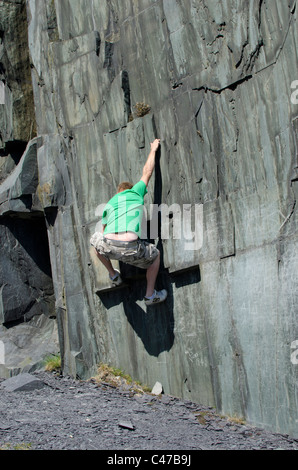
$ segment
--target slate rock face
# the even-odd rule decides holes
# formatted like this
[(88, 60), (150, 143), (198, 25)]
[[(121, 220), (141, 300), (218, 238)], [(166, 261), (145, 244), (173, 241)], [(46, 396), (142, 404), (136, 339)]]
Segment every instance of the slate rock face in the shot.
[(1, 260), (0, 265), (0, 342), (3, 353), (0, 362), (0, 377), (6, 377), (27, 370), (33, 370), (40, 365), (45, 355), (57, 352), (57, 328), (55, 320), (55, 304), (47, 232), (44, 213), (36, 192), (39, 181), (37, 159), (37, 149), (41, 139), (36, 137), (36, 124), (28, 44), (27, 11), (25, 2), (1, 2), (0, 11), (0, 231)]
[(27, 14), (25, 2), (13, 1), (9, 2), (1, 2), (0, 23), (0, 182), (6, 177), (18, 162), (27, 144), (36, 134), (36, 126), (30, 65), (28, 54), (28, 36), (26, 24), (27, 20)]
[[(277, 0), (248, 2), (150, 0), (134, 1), (65, 0), (61, 2), (27, 0), (28, 40), (38, 138), (37, 153), (38, 182), (30, 210), (41, 212), (46, 220), (57, 317), (64, 372), (84, 378), (91, 376), (100, 361), (113, 363), (148, 385), (161, 381), (165, 392), (213, 406), (223, 413), (243, 416), (247, 421), (279, 431), (297, 435), (297, 366), (293, 358), (297, 339), (297, 109), (291, 85), (297, 78), (297, 10), (295, 1), (281, 2)], [(169, 290), (167, 302), (147, 311), (142, 301), (145, 287), (144, 273), (126, 268), (124, 272), (127, 286), (120, 290), (113, 290), (89, 243), (90, 236), (99, 227), (102, 207), (114, 193), (120, 180), (138, 181), (154, 137), (161, 137), (161, 148), (154, 175), (149, 185), (146, 205), (151, 233), (161, 251), (162, 263), (158, 286)], [(150, 110), (149, 114), (137, 115), (138, 102)], [(157, 211), (161, 212), (162, 224), (156, 224)]]

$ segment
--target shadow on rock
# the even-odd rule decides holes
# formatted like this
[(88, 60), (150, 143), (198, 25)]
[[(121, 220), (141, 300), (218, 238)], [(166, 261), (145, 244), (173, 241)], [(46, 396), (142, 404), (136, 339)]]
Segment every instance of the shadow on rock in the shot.
[(166, 288), (168, 292), (168, 296), (165, 302), (155, 305), (147, 307), (143, 300), (146, 287), (146, 280), (140, 277), (137, 279), (125, 279), (126, 287), (118, 288), (111, 292), (104, 293), (100, 295), (101, 301), (108, 310), (116, 305), (123, 305), (124, 312), (128, 321), (137, 335), (141, 339), (146, 350), (151, 355), (157, 357), (161, 352), (170, 350), (174, 342), (174, 328), (173, 299), (172, 286), (168, 277), (164, 273), (160, 273), (157, 280), (157, 288)]

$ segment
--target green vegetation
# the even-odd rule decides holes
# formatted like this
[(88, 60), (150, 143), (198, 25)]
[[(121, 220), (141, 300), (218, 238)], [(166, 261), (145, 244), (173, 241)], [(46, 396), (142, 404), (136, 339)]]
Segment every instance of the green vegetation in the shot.
[(32, 444), (28, 443), (22, 443), (16, 444), (7, 443), (3, 444), (0, 444), (0, 450), (31, 450)]
[(58, 355), (51, 355), (45, 358), (45, 370), (48, 371), (56, 371), (61, 370), (61, 359), (60, 354), (56, 354)]
[(213, 419), (221, 419), (225, 421), (227, 421), (232, 424), (242, 426), (240, 425), (245, 425), (245, 421), (243, 418), (235, 416), (233, 417), (224, 415), (220, 415), (215, 412), (210, 410), (211, 411), (203, 411), (197, 412), (197, 411), (194, 413), (196, 418), (200, 424), (205, 425), (207, 424), (207, 422)]
[(135, 111), (136, 117), (142, 117), (149, 113), (151, 109), (149, 105), (142, 102), (137, 102), (134, 107)]
[(124, 386), (128, 386), (133, 392), (138, 393), (150, 393), (151, 389), (146, 385), (142, 384), (138, 381), (133, 381), (130, 375), (126, 374), (125, 372), (118, 368), (113, 367), (106, 364), (100, 363), (98, 368), (97, 375), (93, 378), (97, 383), (105, 382), (116, 387)]

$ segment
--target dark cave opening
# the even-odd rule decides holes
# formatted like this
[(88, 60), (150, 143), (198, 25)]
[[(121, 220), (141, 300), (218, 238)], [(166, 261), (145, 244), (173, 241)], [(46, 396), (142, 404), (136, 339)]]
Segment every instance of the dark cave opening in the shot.
[(54, 316), (55, 304), (47, 230), (44, 216), (24, 217), (24, 214), (14, 214), (0, 218), (0, 247), (1, 255), (0, 278), (2, 309), (0, 313), (0, 324), (9, 325), (18, 322), (28, 321), (36, 315), (44, 314), (49, 317)]

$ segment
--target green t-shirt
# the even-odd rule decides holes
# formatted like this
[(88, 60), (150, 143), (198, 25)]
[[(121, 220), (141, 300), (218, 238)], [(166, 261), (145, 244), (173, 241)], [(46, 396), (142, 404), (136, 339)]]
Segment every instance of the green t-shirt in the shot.
[(147, 192), (146, 184), (141, 180), (136, 184), (134, 185), (132, 189), (123, 191), (115, 195), (107, 204), (104, 209), (102, 219), (102, 224), (106, 226), (103, 234), (126, 232), (130, 231), (135, 233), (141, 238), (141, 231), (142, 219), (144, 211), (144, 197)]

